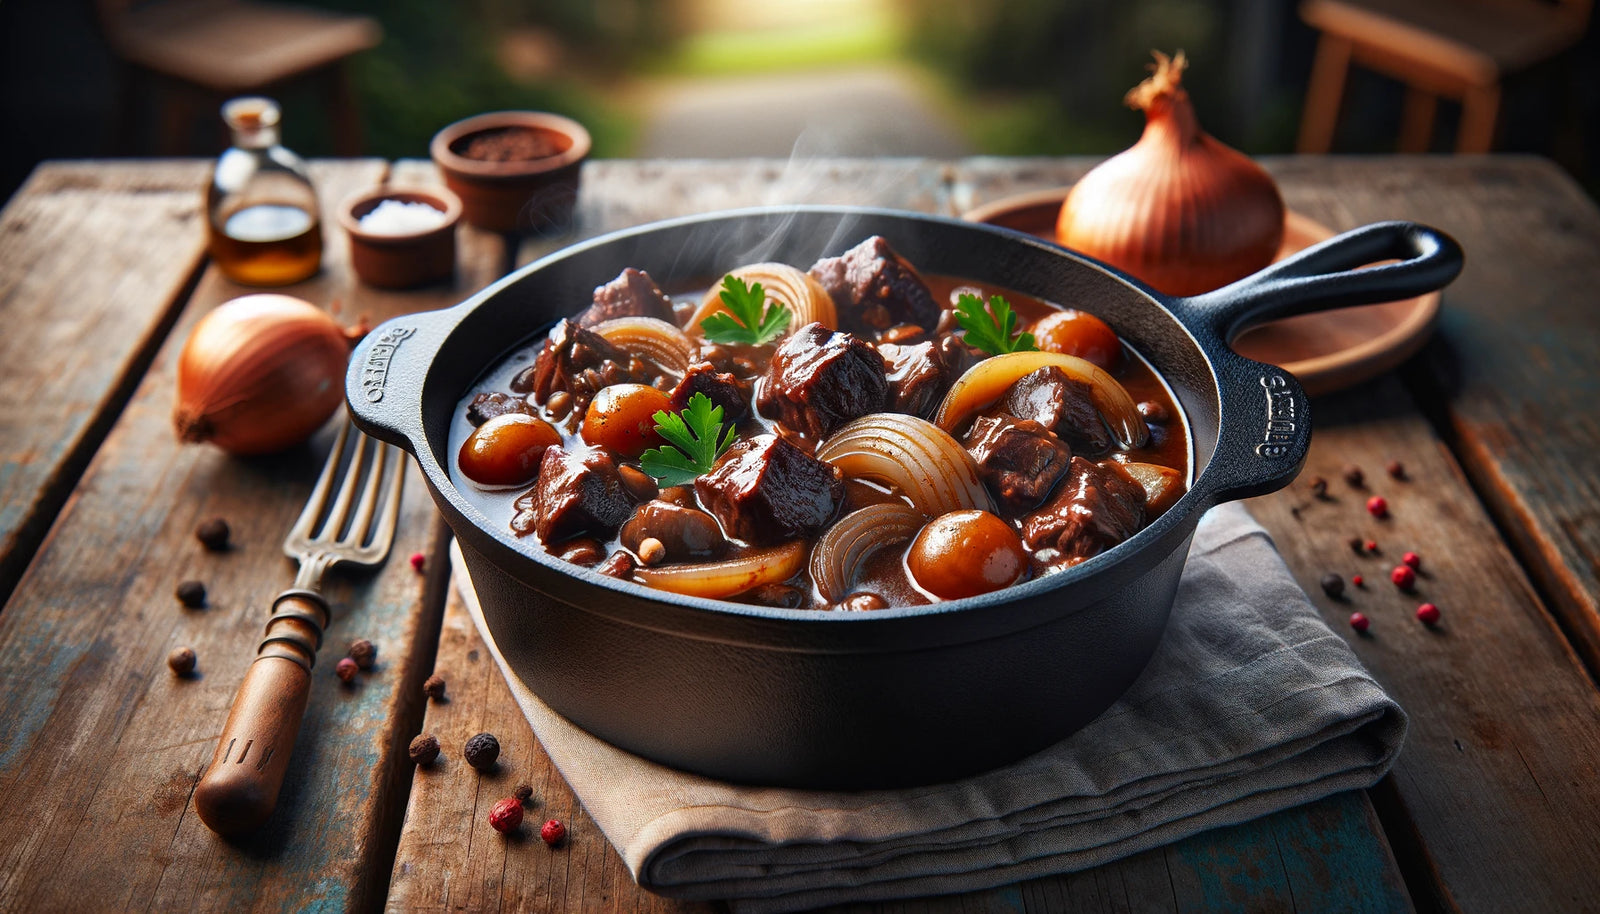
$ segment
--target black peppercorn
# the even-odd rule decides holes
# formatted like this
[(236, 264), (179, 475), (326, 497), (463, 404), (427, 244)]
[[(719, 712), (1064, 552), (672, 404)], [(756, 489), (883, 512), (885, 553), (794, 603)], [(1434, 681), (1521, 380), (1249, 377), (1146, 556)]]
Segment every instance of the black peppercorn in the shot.
[(1337, 598), (1341, 597), (1345, 589), (1345, 583), (1342, 577), (1335, 573), (1328, 573), (1321, 578), (1320, 585), (1324, 592), (1331, 598)]
[(1343, 477), (1349, 486), (1355, 488), (1362, 488), (1364, 484), (1364, 474), (1360, 467), (1353, 464), (1346, 466), (1343, 471)]
[(195, 530), (195, 536), (207, 551), (217, 552), (226, 550), (229, 546), (230, 534), (230, 528), (226, 521), (221, 518), (213, 518), (201, 523)]
[(1352, 536), (1347, 539), (1348, 545), (1354, 553), (1360, 555), (1365, 553), (1365, 541), (1359, 536)]
[(1326, 479), (1320, 476), (1316, 476), (1310, 482), (1310, 488), (1313, 496), (1319, 499), (1327, 498), (1328, 484)]
[(167, 658), (167, 664), (174, 674), (181, 676), (186, 676), (195, 670), (197, 658), (195, 651), (189, 647), (185, 646), (174, 649)]
[(374, 666), (377, 649), (373, 642), (367, 639), (360, 639), (351, 643), (348, 650), (348, 655), (357, 665), (361, 670), (371, 670)]
[(514, 790), (513, 794), (519, 803), (525, 805), (529, 805), (532, 798), (533, 790), (531, 785), (525, 783), (517, 786)]
[(1391, 478), (1398, 480), (1403, 480), (1406, 478), (1404, 465), (1398, 460), (1390, 460), (1386, 466), (1386, 471)]
[(411, 742), (408, 750), (411, 761), (420, 766), (430, 765), (437, 757), (440, 751), (440, 744), (435, 736), (425, 734), (416, 736)]
[(206, 602), (206, 588), (202, 582), (194, 580), (187, 580), (180, 583), (175, 590), (175, 595), (182, 605), (189, 608), (196, 608), (204, 606)]
[(430, 699), (437, 702), (443, 700), (445, 693), (446, 686), (444, 678), (436, 673), (428, 677), (423, 684), (423, 692)]
[(495, 765), (501, 748), (496, 738), (491, 733), (483, 732), (475, 735), (466, 742), (464, 749), (464, 755), (467, 763), (477, 770), (483, 771), (492, 769)]

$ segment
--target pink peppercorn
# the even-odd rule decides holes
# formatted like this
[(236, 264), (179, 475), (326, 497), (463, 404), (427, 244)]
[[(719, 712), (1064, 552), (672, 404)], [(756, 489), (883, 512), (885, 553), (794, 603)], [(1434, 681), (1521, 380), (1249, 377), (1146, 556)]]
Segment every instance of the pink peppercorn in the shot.
[(1351, 579), (1352, 584), (1357, 587), (1364, 587), (1364, 578), (1360, 575), (1353, 575)]
[(496, 831), (506, 833), (516, 830), (523, 822), (523, 808), (520, 802), (514, 798), (506, 798), (497, 801), (491, 809), (489, 816), (489, 822)]
[(346, 683), (352, 682), (355, 678), (359, 670), (356, 661), (348, 657), (344, 657), (339, 660), (335, 667), (335, 673), (340, 680)]
[(1349, 623), (1352, 628), (1358, 632), (1366, 632), (1370, 625), (1370, 621), (1367, 616), (1360, 612), (1353, 612), (1349, 618)]
[(1417, 553), (1408, 551), (1402, 555), (1402, 563), (1416, 570), (1420, 570), (1421, 561), (1420, 557)]
[(562, 840), (566, 833), (566, 829), (561, 821), (553, 819), (545, 822), (540, 830), (540, 837), (547, 845), (554, 846)]
[(1381, 496), (1372, 496), (1367, 502), (1366, 507), (1370, 514), (1375, 517), (1381, 519), (1388, 517), (1388, 506), (1386, 500)]
[(424, 569), (426, 559), (424, 553), (418, 552), (412, 554), (409, 558), (409, 562), (414, 571), (421, 573)]
[(1366, 551), (1373, 553), (1378, 552), (1378, 543), (1373, 540), (1367, 540), (1365, 544)]
[(1423, 603), (1417, 608), (1416, 613), (1417, 618), (1423, 623), (1430, 626), (1436, 624), (1440, 619), (1441, 613), (1438, 607), (1432, 603)]
[(1410, 592), (1415, 586), (1416, 576), (1414, 569), (1405, 565), (1395, 566), (1391, 573), (1391, 580), (1399, 589)]

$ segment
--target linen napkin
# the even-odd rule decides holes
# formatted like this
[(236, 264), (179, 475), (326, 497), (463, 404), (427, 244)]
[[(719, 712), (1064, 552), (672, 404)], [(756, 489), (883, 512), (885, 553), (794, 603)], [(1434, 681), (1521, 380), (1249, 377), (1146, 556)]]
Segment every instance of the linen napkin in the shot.
[(897, 791), (825, 792), (730, 785), (655, 764), (600, 741), (549, 709), (511, 673), (485, 626), (459, 551), (451, 547), (456, 581), (470, 612), (543, 746), (643, 888), (685, 899), (725, 899), (740, 914), (774, 914), (832, 904), (968, 891), (1095, 866), (1208, 829), (1238, 822), (1377, 781), (1391, 766), (1403, 740), (1407, 718), (1324, 623), (1292, 578), (1265, 531), (1236, 503), (1211, 510), (1199, 523), (1167, 631), (1153, 659), (1133, 688), (1097, 719), (1060, 743), (1010, 765), (953, 783)]

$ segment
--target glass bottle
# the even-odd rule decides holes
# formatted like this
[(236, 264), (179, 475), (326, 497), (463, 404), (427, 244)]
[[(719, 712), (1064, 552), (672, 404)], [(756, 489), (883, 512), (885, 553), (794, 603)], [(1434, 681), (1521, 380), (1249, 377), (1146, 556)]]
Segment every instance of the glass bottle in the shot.
[(222, 116), (232, 133), (232, 146), (218, 158), (207, 193), (209, 225), (209, 252), (213, 261), (231, 280), (248, 285), (272, 286), (296, 283), (319, 271), (322, 253), (322, 237), (317, 199), (304, 160), (278, 143), (280, 111), (276, 101), (262, 97), (243, 97), (230, 100), (222, 107)]

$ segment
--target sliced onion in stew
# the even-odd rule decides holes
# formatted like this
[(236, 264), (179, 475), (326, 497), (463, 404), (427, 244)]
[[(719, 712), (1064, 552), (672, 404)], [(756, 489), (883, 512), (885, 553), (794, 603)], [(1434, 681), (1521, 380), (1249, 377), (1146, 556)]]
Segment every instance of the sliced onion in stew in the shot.
[(980, 361), (959, 378), (945, 397), (933, 419), (938, 427), (952, 433), (974, 414), (999, 400), (1014, 383), (1032, 372), (1045, 367), (1057, 367), (1070, 378), (1090, 385), (1092, 401), (1122, 445), (1131, 448), (1143, 446), (1148, 441), (1149, 430), (1133, 399), (1122, 385), (1107, 372), (1082, 358), (1053, 352), (1029, 351), (1003, 354)]
[(693, 357), (694, 345), (685, 333), (670, 322), (650, 317), (622, 317), (601, 322), (592, 328), (594, 332), (621, 348), (680, 376), (686, 373)]
[[(725, 275), (737, 277), (750, 286), (760, 283), (769, 302), (776, 303), (790, 311), (792, 316), (787, 332), (791, 333), (812, 322), (819, 322), (832, 331), (839, 327), (836, 309), (832, 298), (816, 279), (804, 271), (786, 264), (774, 263), (761, 263), (738, 268)], [(713, 314), (727, 310), (720, 298), (723, 283), (721, 277), (707, 293), (687, 324), (692, 332), (697, 332), (701, 322)]]
[(1162, 465), (1137, 462), (1120, 463), (1121, 469), (1145, 489), (1147, 517), (1153, 518), (1166, 511), (1185, 491), (1183, 476), (1178, 470)]
[(798, 540), (778, 546), (752, 551), (730, 559), (706, 563), (641, 566), (633, 572), (638, 581), (652, 587), (685, 595), (716, 599), (735, 596), (767, 584), (776, 584), (788, 580), (804, 567), (808, 546), (808, 542)]
[(926, 516), (905, 504), (883, 503), (870, 506), (848, 514), (827, 530), (818, 540), (811, 556), (810, 570), (813, 581), (824, 600), (835, 605), (849, 594), (862, 565), (878, 549), (907, 541), (926, 523)]
[(816, 457), (837, 467), (848, 477), (864, 478), (891, 484), (906, 496), (919, 512), (932, 517), (963, 509), (995, 510), (972, 457), (949, 433), (924, 420), (900, 413), (876, 413), (856, 419), (839, 428), (818, 449)]

